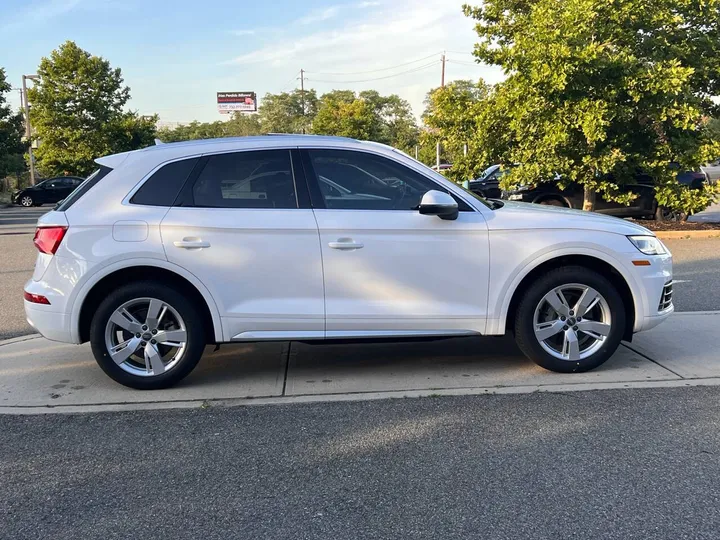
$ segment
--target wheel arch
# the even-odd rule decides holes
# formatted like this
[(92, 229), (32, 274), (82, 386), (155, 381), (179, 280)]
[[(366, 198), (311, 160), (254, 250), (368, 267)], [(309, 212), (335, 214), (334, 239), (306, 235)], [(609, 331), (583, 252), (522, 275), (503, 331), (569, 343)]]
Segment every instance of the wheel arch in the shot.
[(165, 261), (155, 260), (151, 261), (125, 261), (125, 264), (116, 264), (105, 268), (93, 276), (92, 280), (85, 284), (74, 301), (71, 316), (71, 327), (75, 343), (83, 343), (89, 340), (89, 329), (92, 316), (107, 292), (125, 284), (135, 281), (154, 279), (173, 286), (187, 294), (201, 310), (206, 326), (206, 335), (218, 343), (223, 341), (222, 328), (218, 309), (210, 293), (199, 281), (196, 277), (180, 268)]
[(639, 300), (634, 294), (627, 275), (620, 269), (603, 258), (588, 254), (562, 254), (547, 259), (526, 270), (523, 274), (516, 279), (517, 283), (513, 289), (512, 295), (502, 311), (501, 320), (504, 324), (506, 331), (514, 329), (516, 312), (519, 303), (525, 292), (538, 276), (552, 269), (564, 266), (581, 266), (597, 272), (601, 274), (617, 287), (618, 291), (622, 298), (626, 314), (626, 326), (623, 336), (624, 340), (631, 341), (636, 323), (636, 317), (638, 313), (642, 313), (642, 306), (637, 305)]

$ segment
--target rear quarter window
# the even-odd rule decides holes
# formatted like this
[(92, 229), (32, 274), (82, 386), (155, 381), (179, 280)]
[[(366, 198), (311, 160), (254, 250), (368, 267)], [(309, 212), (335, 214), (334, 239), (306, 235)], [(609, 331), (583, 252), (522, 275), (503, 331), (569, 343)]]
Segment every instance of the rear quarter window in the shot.
[(154, 173), (144, 183), (131, 199), (129, 203), (136, 204), (154, 206), (172, 206), (190, 174), (197, 163), (199, 158), (193, 158), (173, 162), (163, 166)]
[(112, 171), (112, 169), (108, 167), (102, 166), (89, 176), (77, 187), (73, 190), (71, 194), (67, 197), (56, 207), (55, 211), (66, 211), (86, 193)]

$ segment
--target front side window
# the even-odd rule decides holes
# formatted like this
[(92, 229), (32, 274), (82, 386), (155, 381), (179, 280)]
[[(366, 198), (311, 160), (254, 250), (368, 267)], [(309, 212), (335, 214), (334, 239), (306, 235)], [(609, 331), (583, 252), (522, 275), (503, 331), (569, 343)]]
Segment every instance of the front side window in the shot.
[(289, 150), (267, 150), (211, 155), (195, 183), (192, 192), (195, 206), (217, 208), (250, 208), (289, 209), (298, 208)]
[(417, 209), (424, 194), (431, 190), (446, 190), (428, 178), (400, 164), (386, 158), (368, 153), (343, 150), (309, 150), (308, 155), (327, 209), (398, 210), (413, 210)]

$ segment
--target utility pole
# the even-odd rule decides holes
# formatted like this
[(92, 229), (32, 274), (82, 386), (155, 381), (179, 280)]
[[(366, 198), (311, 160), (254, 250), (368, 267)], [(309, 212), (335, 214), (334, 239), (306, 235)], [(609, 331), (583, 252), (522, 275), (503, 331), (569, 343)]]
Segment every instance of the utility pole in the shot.
[(302, 114), (303, 122), (301, 130), (304, 135), (305, 133), (305, 108), (304, 85), (304, 69), (301, 68), (300, 72), (301, 94), (301, 100)]
[[(442, 68), (441, 71), (441, 87), (445, 88), (445, 74), (446, 54), (443, 52), (441, 59)], [(439, 139), (436, 144), (436, 162), (437, 172), (440, 173), (440, 164), (441, 148), (441, 144)]]
[(442, 64), (441, 79), (441, 87), (445, 87), (445, 74), (446, 56), (443, 52), (441, 60)]
[(30, 181), (31, 185), (35, 185), (35, 171), (34, 160), (32, 152), (32, 141), (31, 139), (32, 135), (29, 112), (29, 107), (27, 91), (27, 79), (36, 80), (40, 77), (36, 75), (22, 75), (22, 91), (23, 97), (22, 101), (25, 112), (26, 122), (26, 138), (29, 143), (28, 150), (30, 174)]

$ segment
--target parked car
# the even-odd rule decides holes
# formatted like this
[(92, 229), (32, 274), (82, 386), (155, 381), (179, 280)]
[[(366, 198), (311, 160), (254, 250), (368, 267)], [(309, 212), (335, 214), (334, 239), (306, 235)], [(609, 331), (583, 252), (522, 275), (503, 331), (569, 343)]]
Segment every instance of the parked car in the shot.
[(71, 176), (62, 176), (44, 180), (34, 185), (21, 190), (15, 191), (12, 196), (12, 202), (25, 207), (40, 206), (47, 203), (56, 203), (67, 197), (78, 186), (83, 182), (83, 178)]
[(435, 171), (442, 171), (449, 170), (452, 168), (452, 164), (445, 163), (441, 163), (438, 168), (438, 165), (432, 165), (431, 169)]
[[(636, 195), (635, 199), (628, 205), (604, 199), (601, 194), (596, 195), (595, 212), (621, 217), (652, 218), (657, 217), (658, 212), (664, 212), (663, 208), (658, 206), (655, 196), (654, 179), (650, 175), (640, 172), (635, 175), (632, 183), (620, 185), (620, 193), (632, 192)], [(545, 182), (534, 185), (524, 185), (510, 191), (502, 191), (501, 198), (508, 200), (525, 202), (576, 209), (583, 209), (584, 191), (582, 184), (571, 183), (566, 189), (562, 189), (554, 182)], [(706, 181), (706, 175), (701, 172), (683, 171), (676, 176), (681, 184), (693, 189), (701, 189)]]
[(98, 364), (112, 379), (136, 389), (164, 388), (177, 382), (194, 370), (207, 343), (423, 337), (514, 334), (522, 351), (539, 365), (558, 372), (585, 372), (607, 361), (622, 340), (659, 324), (672, 312), (672, 256), (651, 231), (624, 220), (570, 210), (481, 199), (392, 147), (345, 138), (289, 135), (222, 139), (166, 144), (98, 159), (98, 170), (56, 208), (40, 218), (34, 241), (40, 253), (32, 278), (25, 284), (24, 303), (29, 323), (48, 339), (78, 344), (89, 341)]
[(500, 188), (500, 181), (508, 170), (497, 164), (489, 167), (483, 172), (479, 178), (470, 181), (468, 187), (469, 190), (482, 196), (489, 199), (497, 199), (501, 197), (502, 191)]

